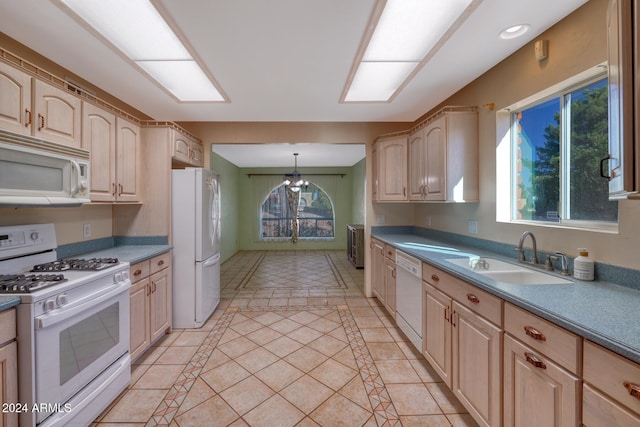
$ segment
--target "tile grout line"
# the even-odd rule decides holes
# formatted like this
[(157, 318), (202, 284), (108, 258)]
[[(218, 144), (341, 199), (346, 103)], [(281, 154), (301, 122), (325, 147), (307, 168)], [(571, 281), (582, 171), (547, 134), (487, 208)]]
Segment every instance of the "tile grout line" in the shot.
[(221, 316), (189, 362), (185, 367), (154, 412), (152, 416), (147, 422), (145, 427), (160, 426), (169, 426), (173, 420), (180, 406), (183, 402), (187, 395), (222, 336), (229, 326), (238, 310), (234, 306), (226, 309), (225, 313)]

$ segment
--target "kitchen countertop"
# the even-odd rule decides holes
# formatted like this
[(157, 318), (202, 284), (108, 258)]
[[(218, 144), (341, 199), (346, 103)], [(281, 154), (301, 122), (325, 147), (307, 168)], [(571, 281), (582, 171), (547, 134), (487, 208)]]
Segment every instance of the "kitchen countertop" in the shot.
[(19, 304), (20, 302), (20, 298), (16, 296), (0, 296), (0, 312), (5, 311)]
[(145, 260), (166, 252), (172, 249), (172, 246), (168, 245), (121, 245), (92, 252), (84, 253), (77, 257), (88, 258), (113, 257), (118, 258), (119, 261), (128, 262), (132, 264)]
[(423, 261), (435, 266), (511, 303), (535, 314), (634, 361), (640, 364), (640, 327), (637, 322), (638, 314), (640, 310), (640, 291), (602, 281), (587, 282), (574, 279), (572, 284), (535, 285), (516, 285), (499, 282), (447, 261), (445, 259), (468, 257), (469, 255), (494, 258), (517, 263), (516, 258), (509, 258), (476, 248), (461, 246), (410, 234), (374, 233), (373, 237)]

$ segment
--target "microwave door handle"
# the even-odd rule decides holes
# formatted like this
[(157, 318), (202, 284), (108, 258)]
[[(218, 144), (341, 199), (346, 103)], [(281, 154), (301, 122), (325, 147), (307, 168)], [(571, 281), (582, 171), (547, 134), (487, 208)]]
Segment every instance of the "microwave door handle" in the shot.
[(74, 160), (70, 160), (72, 166), (72, 170), (76, 172), (74, 176), (75, 180), (74, 185), (71, 189), (71, 195), (74, 196), (79, 193), (80, 190), (81, 172), (79, 164)]

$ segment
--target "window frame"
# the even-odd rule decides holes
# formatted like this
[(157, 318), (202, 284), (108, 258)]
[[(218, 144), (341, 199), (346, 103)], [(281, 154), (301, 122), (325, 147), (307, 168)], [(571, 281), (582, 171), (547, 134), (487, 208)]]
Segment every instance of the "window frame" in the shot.
[[(331, 221), (333, 226), (333, 236), (304, 236), (299, 234), (297, 238), (299, 242), (301, 240), (314, 241), (328, 241), (336, 239), (336, 211), (334, 202), (328, 193), (320, 186), (313, 182), (309, 181), (309, 185), (313, 185), (325, 194), (331, 205), (331, 211), (332, 217)], [(281, 183), (271, 189), (258, 208), (258, 237), (259, 241), (286, 241), (292, 238), (289, 236), (266, 236), (268, 237), (263, 236), (263, 207), (268, 198), (278, 189), (285, 185)], [(291, 218), (278, 218), (281, 220), (291, 220)], [(299, 220), (310, 219), (308, 218), (299, 218)]]
[[(579, 220), (563, 218), (570, 205), (568, 168), (570, 161), (570, 140), (565, 133), (570, 132), (565, 125), (565, 116), (570, 113), (566, 107), (566, 103), (570, 101), (570, 94), (575, 91), (607, 78), (607, 63), (602, 63), (583, 72), (498, 111), (496, 117), (497, 144), (496, 149), (496, 218), (497, 222), (532, 225), (544, 227), (582, 230), (609, 233), (618, 233), (619, 219), (615, 222), (591, 220)], [(559, 212), (560, 218), (558, 222), (552, 222), (523, 219), (517, 219), (515, 215), (516, 206), (517, 188), (515, 184), (517, 175), (512, 134), (515, 132), (515, 125), (514, 114), (548, 101), (555, 98), (560, 98), (561, 113), (560, 128), (561, 137), (560, 146), (560, 160), (562, 167), (560, 175)]]

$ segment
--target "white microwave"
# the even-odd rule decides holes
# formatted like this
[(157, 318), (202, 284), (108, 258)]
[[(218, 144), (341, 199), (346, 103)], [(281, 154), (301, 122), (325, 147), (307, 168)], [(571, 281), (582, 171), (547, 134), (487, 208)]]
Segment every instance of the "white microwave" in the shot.
[(89, 185), (89, 151), (42, 141), (0, 130), (0, 206), (9, 207), (44, 206), (78, 206), (90, 202)]

